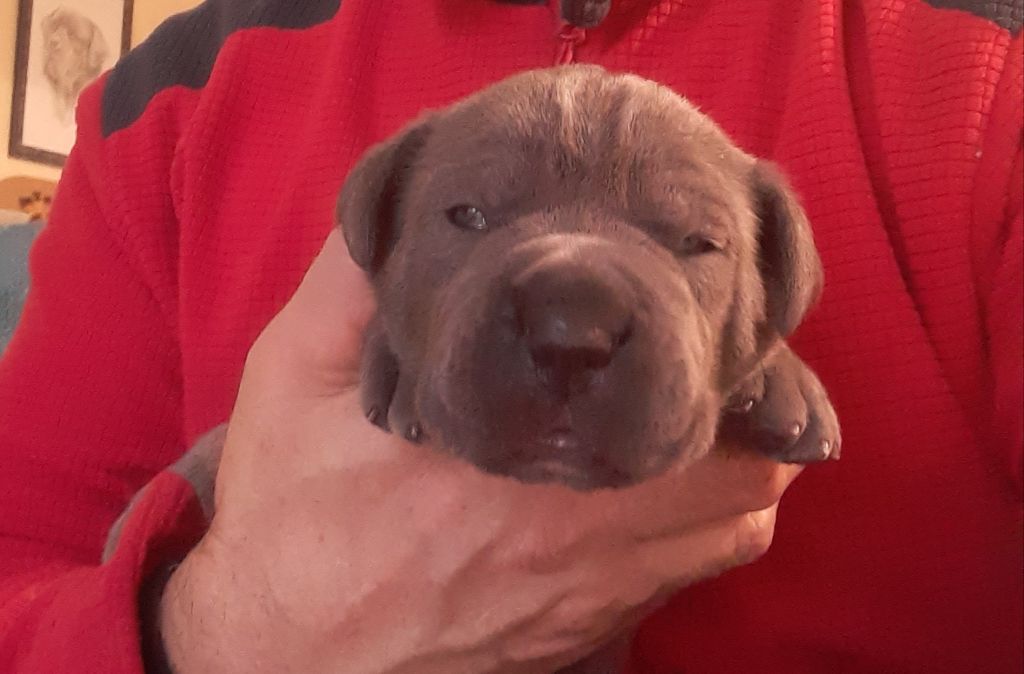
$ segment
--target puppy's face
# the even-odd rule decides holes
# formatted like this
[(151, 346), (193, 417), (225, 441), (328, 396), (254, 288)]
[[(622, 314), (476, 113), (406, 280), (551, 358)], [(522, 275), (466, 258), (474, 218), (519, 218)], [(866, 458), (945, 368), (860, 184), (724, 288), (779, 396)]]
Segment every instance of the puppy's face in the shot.
[(681, 456), (697, 457), (712, 444), (725, 395), (775, 340), (791, 331), (819, 291), (820, 267), (805, 219), (778, 176), (736, 148), (713, 123), (672, 92), (634, 76), (614, 76), (598, 68), (575, 66), (520, 74), (445, 110), (424, 116), (393, 139), (374, 148), (348, 178), (339, 203), (339, 218), (354, 258), (370, 273), (379, 296), (379, 319), (424, 432), (436, 442), (487, 470), (529, 481), (558, 480), (578, 488), (621, 487), (656, 475)]

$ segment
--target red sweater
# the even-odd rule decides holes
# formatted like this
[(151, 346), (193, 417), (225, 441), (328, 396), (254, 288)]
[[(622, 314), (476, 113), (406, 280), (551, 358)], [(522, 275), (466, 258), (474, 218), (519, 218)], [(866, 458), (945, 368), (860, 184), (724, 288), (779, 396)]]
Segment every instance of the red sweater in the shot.
[[(658, 79), (699, 104), (748, 151), (776, 160), (790, 173), (813, 222), (828, 277), (823, 299), (793, 343), (831, 389), (844, 425), (844, 460), (806, 470), (783, 501), (774, 547), (762, 561), (685, 591), (647, 623), (634, 646), (633, 671), (642, 673), (1021, 672), (1024, 604), (1022, 518), (1022, 50), (1020, 2), (893, 0), (616, 0), (610, 15), (575, 48), (575, 59)], [(481, 0), (308, 0), (212, 0), (170, 21), (85, 93), (79, 107), (79, 137), (63, 175), (50, 221), (32, 253), (32, 290), (19, 328), (0, 367), (0, 672), (140, 672), (135, 595), (143, 574), (193, 543), (202, 524), (187, 485), (162, 469), (230, 412), (247, 348), (296, 286), (331, 225), (332, 202), (349, 167), (363, 150), (424, 108), (446, 103), (518, 70), (554, 64), (560, 49), (551, 7)], [(112, 562), (98, 564), (105, 532), (132, 493), (151, 482)]]

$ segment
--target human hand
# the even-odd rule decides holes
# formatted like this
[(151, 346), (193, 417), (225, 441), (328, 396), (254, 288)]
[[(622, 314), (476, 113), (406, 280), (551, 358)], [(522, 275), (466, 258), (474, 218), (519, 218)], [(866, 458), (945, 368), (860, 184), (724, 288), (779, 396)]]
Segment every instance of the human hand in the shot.
[(368, 424), (360, 410), (357, 387), (361, 335), (375, 307), (370, 290), (338, 234), (333, 232), (292, 300), (268, 326), (250, 352), (227, 435), (217, 480), (216, 511), (208, 533), (173, 575), (164, 594), (161, 619), (167, 653), (177, 672), (342, 672), (407, 674), (551, 671), (579, 659), (670, 591), (759, 557), (770, 544), (778, 499), (799, 470), (746, 452), (718, 450), (696, 463), (627, 489), (584, 494), (558, 485), (530, 485), (491, 475), (435, 449), (411, 445)]

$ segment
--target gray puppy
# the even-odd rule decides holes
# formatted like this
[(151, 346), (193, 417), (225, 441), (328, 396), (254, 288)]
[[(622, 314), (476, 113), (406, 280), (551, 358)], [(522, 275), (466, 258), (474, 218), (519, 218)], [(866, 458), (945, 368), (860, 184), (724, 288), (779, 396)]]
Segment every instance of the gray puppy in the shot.
[[(840, 457), (840, 428), (833, 408), (818, 378), (784, 343), (822, 292), (822, 269), (806, 217), (779, 170), (739, 150), (713, 122), (676, 94), (650, 81), (589, 66), (567, 66), (518, 74), (442, 110), (430, 111), (366, 153), (344, 183), (336, 212), (353, 259), (367, 271), (377, 295), (379, 312), (367, 332), (362, 375), (363, 406), (369, 421), (418, 443), (428, 440), (487, 471), (529, 482), (559, 482), (578, 490), (627, 487), (662, 473), (671, 463), (699, 459), (723, 436), (787, 462), (805, 463)], [(217, 428), (171, 468), (190, 478), (208, 515), (212, 515), (212, 488), (224, 434)], [(566, 672), (616, 672), (628, 634)], [(124, 514), (110, 533), (105, 557), (111, 555)]]
[(783, 343), (821, 292), (822, 270), (807, 220), (779, 171), (739, 150), (715, 124), (674, 93), (649, 81), (588, 66), (570, 66), (518, 74), (441, 111), (427, 113), (391, 139), (371, 149), (345, 182), (337, 210), (353, 258), (371, 275), (380, 310), (369, 332), (362, 378), (364, 405), (369, 419), (416, 442), (428, 437), (487, 471), (530, 481), (557, 480), (577, 489), (624, 487), (657, 475), (673, 462), (697, 458), (710, 449), (718, 432), (735, 435), (783, 461), (809, 462), (839, 455), (839, 427), (825, 391), (813, 373)]

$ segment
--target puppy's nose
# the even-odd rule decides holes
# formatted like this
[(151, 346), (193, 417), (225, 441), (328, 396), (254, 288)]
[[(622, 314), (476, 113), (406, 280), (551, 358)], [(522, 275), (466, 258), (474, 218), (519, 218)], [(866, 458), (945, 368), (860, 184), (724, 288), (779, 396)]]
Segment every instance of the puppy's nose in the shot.
[(571, 267), (552, 267), (525, 274), (513, 284), (512, 295), (518, 336), (525, 344), (543, 382), (556, 393), (567, 395), (580, 392), (590, 384), (591, 375), (608, 366), (617, 352), (630, 338), (633, 314), (626, 293), (609, 279), (603, 279), (591, 272)]

